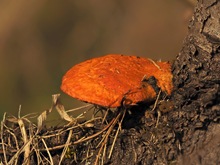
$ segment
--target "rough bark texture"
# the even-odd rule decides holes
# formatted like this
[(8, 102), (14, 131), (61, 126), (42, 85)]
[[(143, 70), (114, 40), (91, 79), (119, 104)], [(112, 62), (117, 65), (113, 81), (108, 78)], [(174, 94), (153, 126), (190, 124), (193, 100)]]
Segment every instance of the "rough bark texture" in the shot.
[(212, 0), (208, 0), (204, 1), (200, 1), (197, 6), (193, 17), (189, 26), (189, 33), (184, 42), (184, 45), (173, 66), (174, 84), (175, 88), (174, 95), (176, 110), (172, 113), (176, 113), (177, 118), (173, 118), (176, 123), (175, 132), (180, 135), (181, 149), (184, 156), (178, 160), (184, 164), (220, 164), (220, 158), (219, 137), (220, 133), (219, 126), (220, 102), (220, 1)]

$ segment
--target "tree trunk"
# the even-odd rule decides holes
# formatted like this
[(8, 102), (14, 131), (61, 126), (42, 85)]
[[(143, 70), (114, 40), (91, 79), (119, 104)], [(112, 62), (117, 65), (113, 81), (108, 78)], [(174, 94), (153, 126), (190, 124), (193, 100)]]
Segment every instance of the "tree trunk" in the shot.
[(220, 111), (220, 0), (209, 0), (203, 1), (201, 0), (196, 7), (195, 12), (189, 26), (189, 33), (184, 42), (183, 48), (175, 60), (173, 67), (173, 74), (174, 78), (173, 80), (175, 88), (173, 98), (175, 101), (175, 111), (170, 113), (175, 113), (177, 118), (173, 118), (176, 126), (175, 129), (176, 134), (181, 135), (178, 137), (181, 142), (181, 149), (183, 156), (178, 160), (184, 164), (219, 164), (220, 162), (219, 153), (220, 155), (220, 149), (218, 145), (220, 141), (219, 117)]
[[(158, 126), (155, 130), (147, 128), (145, 134), (136, 130), (126, 130), (117, 141), (115, 147), (115, 154), (113, 154), (111, 164), (170, 164), (171, 162), (175, 164), (220, 164), (220, 127), (219, 123), (220, 107), (220, 0), (208, 0), (204, 1), (200, 0), (197, 5), (192, 19), (189, 25), (189, 31), (182, 48), (173, 65), (173, 77), (174, 89), (172, 99), (174, 103), (174, 109), (167, 113), (162, 113)], [(152, 135), (150, 141), (148, 137)]]

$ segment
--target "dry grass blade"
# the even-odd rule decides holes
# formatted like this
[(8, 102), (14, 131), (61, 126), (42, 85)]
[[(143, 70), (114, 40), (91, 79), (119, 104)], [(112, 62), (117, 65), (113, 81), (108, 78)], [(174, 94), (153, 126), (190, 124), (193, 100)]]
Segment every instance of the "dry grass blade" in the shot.
[(62, 153), (61, 156), (59, 163), (59, 165), (61, 165), (62, 161), (65, 156), (66, 153), (69, 146), (72, 135), (73, 131), (71, 130), (70, 129), (69, 134), (67, 140)]
[[(48, 118), (47, 117), (52, 111), (54, 107), (53, 101), (52, 104), (51, 108), (49, 108), (49, 109), (44, 111), (39, 115), (37, 119), (37, 123), (38, 131), (40, 131), (42, 129), (44, 121)], [(53, 99), (53, 96), (52, 97)]]
[(43, 126), (43, 122), (47, 119), (47, 115), (49, 114), (50, 110), (45, 110), (47, 111), (44, 111), (39, 115), (37, 119), (37, 123), (38, 131), (40, 131), (41, 130)]
[(118, 121), (120, 117), (122, 114), (122, 112), (119, 112), (119, 113), (116, 117), (112, 119), (110, 123), (109, 122), (110, 125), (105, 135), (102, 140), (103, 140), (102, 144), (96, 157), (95, 163), (93, 164), (97, 165), (99, 161), (99, 156), (100, 158), (101, 153), (103, 150), (103, 148), (106, 144), (108, 140), (108, 138), (111, 132)]
[(108, 158), (110, 159), (112, 154), (113, 149), (117, 138), (118, 136), (119, 130), (123, 129), (121, 127), (126, 111), (127, 110), (123, 109), (123, 112), (119, 112), (122, 113), (122, 117), (119, 123), (117, 124), (119, 125), (116, 133), (114, 138), (113, 143), (110, 150)]
[(61, 104), (59, 98), (60, 98), (60, 94), (56, 94), (52, 96), (53, 104), (55, 107), (57, 111), (61, 117), (63, 119), (69, 122), (74, 123), (76, 122), (76, 120), (70, 116), (68, 114), (65, 110), (64, 106)]
[(20, 116), (21, 110), (21, 106), (19, 107), (18, 116), (20, 118), (14, 118), (13, 122), (17, 122), (17, 123), (19, 126), (22, 137), (23, 143), (24, 144), (17, 152), (12, 158), (9, 162), (9, 164), (13, 164), (17, 161), (17, 157), (19, 157), (19, 156), (23, 151), (24, 153), (24, 159), (23, 163), (24, 165), (26, 164), (30, 164), (29, 155), (30, 157), (30, 145), (31, 139), (28, 139), (28, 135), (27, 134), (25, 125), (24, 120), (29, 121), (28, 119), (22, 118)]
[(6, 145), (4, 141), (3, 134), (4, 136), (4, 127), (5, 123), (4, 125), (6, 117), (6, 113), (4, 113), (2, 122), (1, 123), (1, 133), (2, 147), (4, 157), (4, 161), (6, 165), (8, 164), (6, 154), (5, 144)]
[(72, 112), (86, 108), (91, 106), (95, 106), (91, 104), (89, 104), (76, 108), (68, 110), (66, 110), (67, 113)]
[(84, 138), (84, 137), (72, 143), (75, 144), (82, 143), (83, 142), (93, 138), (99, 135), (105, 131), (113, 124), (114, 120), (114, 118), (107, 126), (100, 131), (88, 137)]
[(152, 62), (160, 71), (161, 69), (161, 68), (156, 62), (149, 58), (147, 59)]
[[(14, 136), (13, 130), (6, 131), (14, 137), (14, 142), (16, 145), (16, 152), (13, 156), (8, 163), (10, 165), (17, 164), (18, 159), (20, 155), (20, 154), (24, 152), (23, 163), (21, 164), (27, 165), (25, 164), (30, 164), (30, 155), (31, 151), (30, 147), (31, 143), (34, 138), (34, 136), (31, 136), (32, 132), (33, 132), (32, 128), (36, 128), (36, 126), (30, 122), (27, 118), (21, 117), (20, 112), (21, 114), (21, 106), (19, 107), (18, 118), (14, 117), (9, 118), (8, 122), (9, 121), (11, 121), (11, 122), (16, 124), (19, 126), (21, 137), (19, 138), (20, 140), (19, 142), (17, 138), (15, 134)], [(30, 129), (27, 129), (25, 125), (26, 122), (30, 124)], [(19, 144), (24, 144), (20, 147), (19, 149)], [(29, 135), (27, 134), (27, 130), (29, 130)], [(5, 124), (1, 125), (4, 126), (4, 125)], [(7, 128), (6, 125), (5, 127)], [(22, 142), (20, 141), (23, 140)], [(31, 137), (28, 137), (29, 136)]]
[(46, 143), (44, 139), (42, 139), (42, 141), (45, 147), (50, 160), (50, 165), (54, 165), (52, 157), (50, 151), (49, 151)]
[[(37, 150), (38, 146), (38, 143), (35, 143), (34, 147), (33, 145), (33, 150), (36, 155), (37, 163), (38, 164), (43, 164), (40, 162), (43, 162), (41, 156), (40, 158), (40, 153), (38, 149)], [(33, 141), (34, 141), (34, 140), (33, 139)]]
[(84, 127), (82, 126), (87, 127), (88, 127), (88, 124), (89, 126), (91, 122), (96, 120), (100, 120), (101, 118), (102, 117), (98, 117), (87, 121), (83, 123), (68, 127), (67, 126), (64, 130), (63, 128), (59, 130), (58, 130), (52, 134), (46, 135), (42, 135), (41, 138), (50, 138), (56, 136), (58, 136), (70, 130), (77, 129), (75, 128)]
[[(90, 161), (89, 163), (88, 158), (92, 157), (93, 155), (94, 154), (90, 152), (90, 148), (91, 146), (89, 143), (88, 149), (86, 153), (86, 157), (82, 159), (84, 160), (81, 161), (82, 164), (85, 160), (85, 164), (90, 164)], [(75, 161), (76, 162), (77, 162), (76, 158)], [(75, 158), (75, 157), (74, 156), (74, 158)]]
[(154, 111), (156, 108), (158, 103), (159, 97), (160, 99), (161, 89), (158, 94), (153, 107), (151, 111)]
[[(15, 146), (16, 149), (14, 150), (19, 150), (19, 146), (17, 138), (18, 137), (14, 134), (16, 133), (14, 133), (8, 128), (6, 128), (8, 133), (14, 138)], [(8, 145), (11, 145), (9, 142)]]
[(76, 121), (75, 119), (68, 115), (67, 111), (65, 111), (65, 109), (63, 105), (61, 104), (59, 98), (60, 100), (60, 94), (55, 94), (53, 95), (52, 96), (52, 105), (50, 109), (44, 111), (39, 115), (37, 119), (37, 123), (38, 131), (40, 131), (42, 129), (44, 121), (46, 120), (48, 115), (52, 112), (53, 108), (55, 107), (57, 111), (61, 117), (63, 119), (71, 123), (75, 123)]
[[(101, 164), (105, 162), (106, 154), (109, 154), (107, 148), (108, 140), (114, 128), (117, 123), (119, 124), (119, 129), (116, 133), (115, 138), (116, 138), (120, 129), (121, 129), (119, 120), (123, 121), (123, 117), (122, 111), (118, 111), (114, 116), (106, 117), (102, 112), (102, 116), (95, 111), (99, 110), (101, 111), (105, 111), (108, 109), (99, 107), (92, 106), (95, 115), (91, 119), (81, 123), (78, 123), (76, 118), (72, 118), (66, 113), (63, 105), (59, 101), (59, 95), (53, 95), (53, 102), (51, 108), (45, 111), (37, 118), (34, 118), (38, 121), (37, 125), (32, 122), (29, 117), (33, 117), (31, 115), (21, 116), (21, 110), (19, 108), (18, 117), (13, 116), (5, 114), (3, 119), (1, 123), (1, 145), (2, 150), (0, 150), (1, 158), (2, 163), (6, 165), (23, 164), (25, 165), (30, 164), (48, 164), (52, 165), (55, 164), (61, 164), (68, 159), (65, 155), (68, 155), (68, 149), (80, 145), (78, 146), (85, 145), (82, 143), (91, 144), (86, 142), (89, 140), (96, 140), (100, 141), (100, 146), (97, 147), (99, 152), (97, 158)], [(63, 115), (63, 118), (68, 119), (68, 123), (58, 128), (50, 128), (42, 127), (49, 114), (53, 109), (53, 108), (57, 108), (61, 115), (63, 110), (68, 116)], [(71, 158), (73, 157), (75, 163), (82, 162), (86, 162), (91, 163), (90, 158), (94, 156), (93, 153), (93, 147), (90, 152), (88, 147), (85, 151), (86, 157), (81, 158), (78, 152), (70, 153)], [(62, 151), (58, 156), (58, 161), (55, 157), (57, 152), (59, 152)], [(110, 108), (106, 113), (112, 114)], [(99, 130), (94, 127), (97, 123), (98, 126)], [(105, 118), (111, 119), (110, 122)], [(90, 107), (90, 106), (85, 106), (82, 108)], [(71, 122), (76, 122), (72, 125)], [(85, 110), (87, 111), (91, 109), (91, 108)], [(85, 115), (85, 112), (81, 113)]]
[(84, 111), (82, 112), (84, 113), (82, 113), (76, 117), (76, 119), (83, 118), (84, 115), (90, 110), (94, 108), (94, 106), (93, 106), (88, 109)]
[(21, 153), (24, 152), (26, 145), (30, 145), (30, 144), (32, 140), (31, 138), (28, 142), (27, 140), (27, 144), (26, 142), (14, 155), (10, 160), (8, 163), (10, 165), (14, 165), (15, 164), (15, 160), (16, 162), (18, 158)]
[(30, 164), (29, 156), (30, 154), (30, 143), (27, 142), (29, 141), (26, 130), (25, 125), (22, 119), (20, 119), (22, 118), (18, 119), (18, 123), (21, 131), (22, 137), (24, 144), (26, 144), (28, 145), (25, 145), (23, 151), (24, 149), (24, 164)]

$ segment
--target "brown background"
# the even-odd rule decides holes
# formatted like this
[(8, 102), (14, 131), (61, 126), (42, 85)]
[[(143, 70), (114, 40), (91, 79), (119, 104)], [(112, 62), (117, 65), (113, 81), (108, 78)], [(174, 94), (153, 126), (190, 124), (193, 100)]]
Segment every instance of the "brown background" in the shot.
[[(192, 7), (187, 1), (165, 0), (110, 0), (104, 1), (98, 0), (78, 1), (22, 1), (0, 1), (0, 71), (1, 81), (0, 89), (1, 93), (0, 97), (0, 115), (6, 112), (16, 115), (21, 104), (22, 115), (33, 112), (40, 112), (50, 107), (52, 94), (61, 93), (60, 86), (62, 76), (69, 68), (75, 64), (90, 58), (112, 53), (117, 53), (147, 57), (155, 59), (170, 60), (174, 59), (180, 50), (183, 39), (187, 32), (187, 25), (192, 13)], [(62, 101), (67, 108), (78, 107), (80, 103), (62, 93)]]

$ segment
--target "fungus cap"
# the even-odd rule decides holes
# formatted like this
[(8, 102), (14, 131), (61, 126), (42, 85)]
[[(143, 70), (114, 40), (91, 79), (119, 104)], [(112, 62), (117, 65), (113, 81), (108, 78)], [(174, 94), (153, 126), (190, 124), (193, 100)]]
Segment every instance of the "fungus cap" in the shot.
[(91, 59), (78, 64), (74, 66), (63, 76), (62, 83), (61, 87), (62, 91), (75, 98), (83, 101), (107, 107), (118, 107), (124, 104), (134, 105), (139, 102), (146, 102), (153, 101), (156, 97), (156, 93), (155, 88), (147, 81), (143, 81), (148, 79), (153, 76), (156, 80), (156, 84), (162, 91), (167, 93), (167, 96), (171, 94), (173, 86), (172, 85), (172, 80), (171, 67), (169, 62), (155, 62), (150, 59), (134, 56), (129, 56), (114, 54), (104, 56), (100, 57)]

